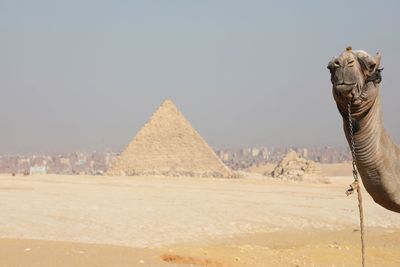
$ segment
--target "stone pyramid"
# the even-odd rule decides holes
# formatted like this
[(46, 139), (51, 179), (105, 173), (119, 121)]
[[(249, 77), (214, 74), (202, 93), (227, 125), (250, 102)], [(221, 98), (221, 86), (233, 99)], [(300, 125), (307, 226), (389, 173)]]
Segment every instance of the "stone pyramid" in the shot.
[(282, 180), (303, 181), (329, 183), (328, 179), (324, 177), (321, 171), (315, 163), (315, 162), (306, 159), (297, 154), (294, 150), (290, 149), (286, 155), (282, 159), (275, 168), (271, 174), (272, 177), (277, 178)]
[(133, 139), (108, 171), (108, 175), (162, 175), (177, 176), (232, 177), (232, 172), (218, 157), (180, 112), (170, 100), (166, 100), (156, 111), (149, 120)]

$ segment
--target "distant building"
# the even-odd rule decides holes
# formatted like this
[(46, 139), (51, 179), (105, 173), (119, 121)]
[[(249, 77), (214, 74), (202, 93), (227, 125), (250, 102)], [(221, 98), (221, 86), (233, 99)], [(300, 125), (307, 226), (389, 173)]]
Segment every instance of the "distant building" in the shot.
[(252, 156), (255, 157), (259, 156), (260, 152), (260, 149), (258, 148), (252, 148), (251, 153)]
[(64, 165), (70, 165), (70, 158), (65, 157), (61, 157), (63, 158), (60, 158), (60, 163)]
[(47, 173), (47, 169), (46, 166), (31, 166), (29, 169), (29, 173), (30, 175), (34, 175), (41, 174), (42, 175)]

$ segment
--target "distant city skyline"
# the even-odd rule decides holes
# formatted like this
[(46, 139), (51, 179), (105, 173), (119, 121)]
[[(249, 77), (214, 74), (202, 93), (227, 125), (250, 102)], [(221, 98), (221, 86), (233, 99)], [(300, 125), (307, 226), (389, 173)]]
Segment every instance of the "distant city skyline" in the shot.
[(380, 51), (382, 55), (383, 78), (381, 93), (385, 125), (394, 140), (400, 143), (400, 125), (398, 121), (400, 91), (396, 79), (399, 75), (400, 19), (400, 1), (336, 1), (330, 2), (302, 1), (108, 1), (38, 1), (0, 0), (0, 100), (0, 153), (43, 154), (79, 151), (121, 151), (165, 99), (171, 99), (199, 133), (213, 148), (229, 148), (271, 146), (281, 147), (346, 146), (341, 119), (332, 97), (327, 62), (349, 46), (372, 53)]
[[(76, 152), (47, 155), (43, 154), (39, 155), (0, 155), (0, 173), (29, 174), (43, 174), (47, 173), (60, 174), (83, 174), (102, 175), (107, 171), (116, 160), (119, 154), (114, 152), (80, 152)], [(214, 151), (222, 161), (233, 170), (245, 170), (251, 167), (262, 166), (269, 163), (275, 164), (279, 162), (290, 150), (294, 150), (300, 156), (319, 163), (341, 163), (345, 162), (349, 163), (351, 160), (351, 154), (348, 148), (317, 147), (311, 148), (296, 148), (282, 147), (278, 148), (256, 147), (251, 148), (231, 149), (218, 149)]]

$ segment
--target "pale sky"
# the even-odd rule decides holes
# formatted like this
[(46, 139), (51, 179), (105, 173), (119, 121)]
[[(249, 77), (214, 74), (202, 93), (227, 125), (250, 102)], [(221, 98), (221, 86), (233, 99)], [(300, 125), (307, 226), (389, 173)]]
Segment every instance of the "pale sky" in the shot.
[(379, 50), (382, 54), (383, 78), (381, 95), (386, 127), (395, 141), (400, 141), (400, 126), (398, 122), (400, 91), (399, 84), (400, 70), (400, 1), (213, 1), (209, 0), (109, 1), (38, 1), (0, 0), (0, 153), (56, 153), (76, 151), (120, 151), (143, 125), (164, 99), (170, 98), (210, 145), (217, 148), (260, 146), (345, 146), (345, 141), (340, 118), (332, 97), (327, 64), (330, 59), (343, 51), (347, 45), (373, 53)]

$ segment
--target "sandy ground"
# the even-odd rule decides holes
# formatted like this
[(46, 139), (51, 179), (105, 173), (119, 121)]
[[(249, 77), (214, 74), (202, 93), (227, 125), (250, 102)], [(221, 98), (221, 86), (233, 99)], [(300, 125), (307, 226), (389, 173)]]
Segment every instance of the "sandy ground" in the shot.
[[(348, 163), (342, 163), (326, 164), (316, 163), (316, 166), (320, 169), (322, 174), (329, 177), (332, 176), (346, 176), (352, 173), (352, 166), (351, 162), (346, 162)], [(249, 172), (260, 173), (258, 174), (270, 173), (275, 169), (276, 165), (277, 164), (273, 164), (269, 163), (268, 164), (256, 166), (256, 165), (253, 166), (248, 169)]]
[[(272, 181), (255, 174), (245, 179), (217, 179), (195, 178), (77, 176), (0, 176), (0, 266), (359, 266), (359, 245), (358, 216), (355, 196), (345, 197), (344, 192), (352, 177), (331, 177), (332, 184), (307, 184)], [(400, 215), (379, 207), (364, 193), (367, 233), (367, 253), (369, 266), (400, 266)]]
[(346, 162), (348, 163), (342, 163), (326, 164), (322, 164), (318, 163), (316, 164), (321, 170), (322, 174), (326, 175), (327, 176), (345, 176), (350, 174), (351, 172), (352, 174), (352, 163), (350, 162)]

